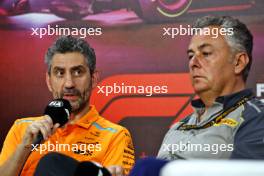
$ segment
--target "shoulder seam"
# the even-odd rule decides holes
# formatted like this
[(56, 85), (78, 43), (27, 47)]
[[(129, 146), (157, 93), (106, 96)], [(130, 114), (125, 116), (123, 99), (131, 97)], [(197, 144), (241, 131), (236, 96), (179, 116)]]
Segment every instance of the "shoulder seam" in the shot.
[(253, 108), (259, 113), (261, 113), (261, 111), (256, 105), (249, 101), (247, 101), (247, 104), (251, 106)]

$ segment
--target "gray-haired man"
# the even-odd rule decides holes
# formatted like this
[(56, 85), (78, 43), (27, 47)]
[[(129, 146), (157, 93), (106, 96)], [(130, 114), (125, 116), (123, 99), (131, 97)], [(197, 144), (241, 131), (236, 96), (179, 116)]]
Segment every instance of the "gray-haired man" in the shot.
[(264, 104), (255, 98), (251, 90), (245, 88), (247, 79), (252, 61), (253, 37), (245, 24), (231, 17), (223, 17), (207, 16), (197, 20), (193, 26), (197, 33), (192, 37), (187, 51), (189, 62), (189, 69), (191, 82), (195, 92), (200, 97), (191, 103), (194, 109), (193, 113), (171, 127), (164, 139), (158, 154), (157, 159), (149, 158), (137, 162), (130, 175), (133, 176), (141, 175), (148, 176), (158, 176), (161, 169), (169, 160), (198, 158), (209, 159), (226, 159), (233, 158), (240, 159), (244, 158), (251, 159), (264, 159)]
[[(221, 17), (207, 16), (197, 20), (192, 28), (200, 28), (202, 32), (195, 35), (192, 38), (187, 51), (189, 62), (189, 68), (191, 81), (195, 92), (200, 98), (192, 101), (193, 113), (180, 122), (174, 125), (168, 132), (165, 137), (160, 150), (158, 154), (158, 158), (171, 160), (181, 158), (247, 158), (257, 159), (258, 158), (264, 158), (264, 113), (263, 104), (255, 98), (251, 90), (245, 89), (246, 85), (246, 81), (249, 73), (252, 61), (253, 36), (244, 24), (238, 20), (231, 17)], [(207, 31), (218, 31), (219, 35), (215, 36), (216, 35)], [(229, 32), (223, 33), (225, 31)]]

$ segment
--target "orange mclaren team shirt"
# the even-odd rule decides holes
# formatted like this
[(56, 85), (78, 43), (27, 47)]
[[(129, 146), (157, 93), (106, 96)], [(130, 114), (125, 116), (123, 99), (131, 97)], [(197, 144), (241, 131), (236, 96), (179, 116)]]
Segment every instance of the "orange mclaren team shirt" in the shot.
[[(31, 176), (33, 175), (38, 162), (40, 158), (49, 152), (58, 152), (71, 157), (79, 161), (95, 161), (106, 167), (113, 165), (120, 165), (125, 169), (125, 173), (128, 174), (134, 164), (134, 150), (131, 137), (127, 129), (109, 121), (100, 116), (94, 106), (91, 106), (90, 111), (76, 122), (75, 124), (67, 124), (64, 128), (60, 128), (42, 144), (34, 147), (32, 152), (25, 163), (21, 176)], [(0, 157), (0, 166), (13, 154), (16, 149), (17, 145), (21, 143), (23, 137), (26, 129), (34, 120), (42, 118), (40, 117), (34, 118), (25, 118), (16, 120), (14, 124), (8, 133), (3, 146)]]

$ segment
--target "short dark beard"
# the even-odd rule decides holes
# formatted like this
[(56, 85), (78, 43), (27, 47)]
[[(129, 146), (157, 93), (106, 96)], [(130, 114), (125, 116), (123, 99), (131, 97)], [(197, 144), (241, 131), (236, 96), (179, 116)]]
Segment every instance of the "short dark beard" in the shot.
[[(91, 84), (92, 84), (90, 81), (90, 86), (85, 90), (84, 91), (83, 93), (80, 93), (79, 97), (80, 95), (81, 99), (78, 99), (78, 103), (79, 107), (76, 109), (72, 109), (72, 112), (76, 114), (80, 112), (87, 106), (89, 106), (90, 98), (92, 90), (92, 86)], [(82, 100), (84, 101), (81, 101)]]

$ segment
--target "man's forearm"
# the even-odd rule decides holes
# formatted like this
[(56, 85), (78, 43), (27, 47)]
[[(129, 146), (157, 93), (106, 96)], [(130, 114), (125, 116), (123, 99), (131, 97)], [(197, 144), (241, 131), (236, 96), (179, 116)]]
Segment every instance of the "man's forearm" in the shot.
[(19, 145), (13, 155), (4, 163), (0, 166), (0, 170), (1, 176), (17, 176), (21, 170), (29, 155), (31, 151), (31, 148), (23, 146), (24, 145)]

